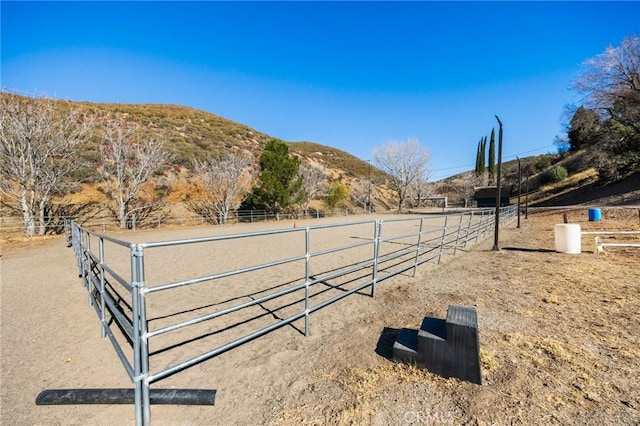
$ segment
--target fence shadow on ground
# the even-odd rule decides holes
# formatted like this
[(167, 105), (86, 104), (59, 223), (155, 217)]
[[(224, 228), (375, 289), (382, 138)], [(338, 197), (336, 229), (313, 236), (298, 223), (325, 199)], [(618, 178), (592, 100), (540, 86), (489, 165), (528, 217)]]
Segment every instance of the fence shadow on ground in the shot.
[(532, 252), (545, 253), (555, 253), (555, 250), (547, 249), (532, 248), (514, 247), (502, 247), (501, 250), (510, 251)]
[[(293, 300), (274, 309), (269, 308), (263, 303), (259, 303), (255, 305), (265, 311), (264, 313), (232, 323), (223, 328), (188, 339), (170, 345), (149, 353), (150, 356), (158, 355), (185, 345), (235, 329), (241, 326), (255, 322), (268, 316), (272, 316), (276, 321), (281, 321), (287, 316), (278, 316), (279, 312), (284, 311), (288, 308), (301, 304), (305, 301), (305, 297), (301, 296)], [(255, 292), (235, 297), (222, 301), (210, 304), (203, 305), (192, 309), (176, 312), (166, 315), (155, 317), (148, 320), (149, 322), (156, 321), (202, 310), (231, 302), (247, 299), (254, 301), (262, 294), (274, 290), (287, 287), (300, 282), (304, 282), (304, 276), (299, 278)], [(309, 276), (315, 283), (309, 286), (310, 288), (324, 286), (324, 288), (311, 294), (308, 300), (313, 300), (329, 292), (334, 291), (347, 292), (351, 290), (347, 286), (367, 278), (371, 275), (371, 271), (359, 270), (360, 273), (339, 284), (334, 284), (327, 280), (319, 279), (315, 276)], [(287, 324), (300, 334), (305, 335), (305, 332), (293, 323)], [(331, 274), (343, 268), (341, 268), (320, 272), (319, 276)], [(361, 290), (354, 293), (364, 296), (371, 296), (370, 292)], [(355, 262), (351, 267), (357, 265)]]
[[(290, 326), (300, 334), (309, 335), (310, 318), (313, 313), (353, 294), (375, 297), (377, 284), (398, 275), (413, 276), (420, 265), (429, 262), (440, 262), (445, 255), (452, 255), (491, 232), (495, 224), (492, 210), (481, 210), (458, 214), (428, 217), (376, 219), (289, 229), (279, 229), (169, 241), (134, 243), (98, 233), (72, 222), (70, 237), (83, 284), (91, 296), (90, 302), (101, 320), (103, 337), (108, 337), (134, 385), (136, 424), (149, 424), (150, 415), (150, 385), (265, 335), (285, 326)], [(222, 248), (234, 247), (233, 240), (293, 235), (283, 242), (299, 244), (298, 249), (273, 254), (280, 256), (265, 263), (256, 263), (177, 281), (146, 286), (145, 277), (153, 276), (145, 266), (145, 252), (184, 246), (180, 253), (192, 252), (205, 243), (223, 244)], [(207, 296), (196, 301), (172, 299), (170, 290), (229, 278), (243, 281), (234, 294), (226, 294), (217, 300)], [(393, 343), (401, 330), (385, 327), (374, 350), (379, 355), (391, 360)], [(116, 270), (107, 261), (122, 248), (129, 251), (123, 270)], [(247, 288), (253, 273), (263, 274), (264, 289)], [(504, 209), (501, 224), (514, 218), (516, 209), (512, 206)], [(284, 274), (277, 268), (294, 264), (305, 271)], [(193, 349), (184, 347), (207, 338), (212, 339)], [(364, 225), (370, 238), (354, 237), (352, 232), (361, 234)], [(353, 238), (352, 242), (345, 244), (343, 238)], [(149, 309), (159, 309), (154, 316)], [(203, 324), (211, 320), (216, 325)], [(175, 349), (175, 354), (164, 354)]]

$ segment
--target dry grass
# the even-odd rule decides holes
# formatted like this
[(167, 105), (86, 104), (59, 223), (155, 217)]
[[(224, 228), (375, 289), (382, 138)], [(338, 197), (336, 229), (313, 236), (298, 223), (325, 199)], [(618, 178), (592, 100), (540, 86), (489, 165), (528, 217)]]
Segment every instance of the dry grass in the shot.
[[(480, 387), (452, 379), (444, 379), (410, 365), (388, 361), (375, 366), (351, 366), (317, 375), (314, 379), (322, 390), (337, 397), (327, 405), (319, 418), (337, 424), (402, 424), (417, 413), (430, 424), (529, 424), (533, 421), (546, 424), (638, 424), (640, 404), (640, 343), (638, 329), (640, 306), (637, 283), (640, 279), (637, 267), (640, 251), (616, 249), (604, 256), (585, 251), (579, 257), (549, 252), (503, 251), (497, 258), (488, 252), (476, 252), (473, 256), (457, 259), (435, 272), (433, 279), (448, 290), (433, 303), (454, 303), (438, 299), (447, 298), (459, 304), (461, 299), (476, 304), (479, 311), (481, 342), (480, 353), (484, 384)], [(554, 223), (561, 223), (562, 211), (539, 213), (525, 225), (531, 230), (519, 236), (512, 230), (517, 247), (544, 248), (552, 239)], [(639, 226), (635, 210), (605, 209), (605, 221), (598, 223), (581, 222), (585, 229), (605, 228), (634, 229)], [(275, 424), (300, 424), (314, 419), (310, 412), (293, 403), (282, 411)], [(475, 276), (473, 289), (453, 283), (466, 276)], [(578, 221), (578, 211), (568, 211), (569, 215)]]

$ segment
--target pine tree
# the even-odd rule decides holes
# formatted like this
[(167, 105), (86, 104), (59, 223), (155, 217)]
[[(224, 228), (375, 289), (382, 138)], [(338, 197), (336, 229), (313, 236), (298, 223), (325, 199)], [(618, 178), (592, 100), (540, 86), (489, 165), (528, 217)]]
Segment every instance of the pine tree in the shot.
[(278, 139), (271, 139), (267, 143), (260, 158), (260, 181), (258, 186), (254, 190), (253, 196), (256, 203), (273, 212), (278, 213), (297, 201), (293, 197), (299, 193), (302, 181), (298, 174), (299, 166), (299, 160), (295, 157), (290, 156), (287, 145), (282, 141)]

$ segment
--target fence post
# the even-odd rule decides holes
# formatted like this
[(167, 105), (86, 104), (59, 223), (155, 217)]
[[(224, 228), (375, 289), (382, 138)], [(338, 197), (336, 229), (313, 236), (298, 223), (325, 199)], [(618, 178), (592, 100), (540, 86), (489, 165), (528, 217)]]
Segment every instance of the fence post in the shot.
[(99, 256), (100, 278), (100, 310), (101, 332), (101, 337), (105, 339), (107, 332), (107, 326), (105, 316), (105, 278), (104, 267), (105, 261), (104, 244), (104, 240), (101, 236), (99, 239)]
[(309, 335), (309, 326), (310, 328), (309, 319), (310, 316), (309, 311), (310, 281), (310, 228), (307, 226), (305, 229), (305, 336), (308, 337)]
[(484, 238), (487, 232), (492, 230), (491, 225), (492, 227), (493, 222), (491, 219), (491, 213), (488, 212), (487, 215), (487, 221), (490, 223), (486, 224), (483, 224), (482, 227), (482, 237)]
[(470, 233), (471, 227), (473, 220), (474, 212), (473, 209), (470, 213), (469, 218), (469, 222), (465, 239), (464, 245), (465, 249), (469, 240)]
[(438, 259), (438, 264), (440, 264), (443, 254), (444, 246), (446, 237), (448, 218), (448, 216), (445, 216), (445, 222), (443, 228), (442, 240), (440, 246), (440, 251)]
[(72, 235), (72, 244), (74, 252), (76, 259), (76, 264), (78, 271), (79, 276), (82, 276), (82, 260), (81, 256), (82, 250), (82, 232), (75, 222), (71, 222), (72, 231), (71, 229)]
[(134, 370), (133, 374), (134, 390), (135, 416), (135, 422), (136, 426), (142, 425), (143, 418), (142, 395), (140, 352), (139, 325), (139, 309), (138, 304), (139, 300), (138, 287), (139, 286), (138, 267), (136, 256), (137, 254), (135, 245), (131, 245), (130, 250), (131, 274), (132, 296), (132, 318), (133, 334), (132, 339), (134, 363)]
[(84, 235), (84, 245), (82, 253), (82, 264), (83, 262), (82, 274), (83, 286), (89, 290), (88, 283), (88, 275), (91, 268), (89, 264), (90, 260), (87, 253), (90, 252), (90, 235), (88, 231)]
[(66, 217), (63, 220), (63, 231), (65, 236), (66, 244), (67, 242), (67, 247), (71, 247), (72, 245), (71, 238), (70, 219)]
[(148, 376), (148, 352), (146, 342), (143, 338), (143, 333), (146, 333), (146, 311), (144, 308), (142, 293), (144, 286), (144, 268), (143, 249), (140, 244), (132, 244), (130, 247), (132, 284), (132, 310), (133, 334), (132, 338), (134, 362), (134, 394), (136, 425), (149, 425), (150, 421), (149, 385), (146, 380)]
[(80, 237), (80, 240), (82, 243), (80, 254), (80, 260), (82, 263), (82, 270), (80, 271), (80, 275), (82, 278), (82, 286), (86, 288), (87, 286), (87, 272), (89, 264), (87, 258), (87, 252), (89, 244), (89, 238), (91, 238), (88, 232), (83, 232)]
[(421, 239), (423, 231), (423, 224), (424, 218), (420, 218), (420, 224), (418, 236), (418, 240), (416, 246), (416, 252), (413, 271), (412, 277), (415, 277), (417, 269), (419, 257), (420, 247), (421, 243)]
[(456, 235), (456, 240), (454, 246), (454, 250), (453, 254), (455, 255), (457, 253), (457, 249), (458, 245), (460, 232), (462, 224), (463, 216), (465, 214), (461, 213), (460, 215), (460, 219), (458, 225), (458, 227)]
[(379, 253), (381, 233), (382, 223), (381, 219), (377, 219), (374, 224), (374, 262), (373, 267), (372, 288), (371, 297), (375, 298), (379, 259)]

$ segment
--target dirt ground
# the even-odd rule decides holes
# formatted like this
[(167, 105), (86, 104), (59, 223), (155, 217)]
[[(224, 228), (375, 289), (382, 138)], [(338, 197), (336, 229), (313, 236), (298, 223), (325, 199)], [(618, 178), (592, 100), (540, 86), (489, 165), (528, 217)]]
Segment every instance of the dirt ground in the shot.
[[(500, 232), (500, 251), (492, 251), (492, 237), (445, 257), (443, 264), (420, 267), (416, 276), (401, 275), (380, 283), (375, 299), (365, 295), (352, 295), (311, 315), (311, 335), (305, 338), (295, 327), (285, 327), (157, 383), (157, 387), (217, 389), (215, 406), (152, 406), (152, 425), (336, 424), (381, 425), (590, 424), (640, 424), (640, 250), (609, 247), (604, 254), (594, 254), (594, 237), (584, 235), (579, 256), (554, 252), (554, 224), (563, 222), (563, 214), (586, 230), (640, 230), (638, 209), (604, 209), (602, 222), (588, 222), (585, 208), (578, 210), (547, 210), (530, 214), (518, 230), (513, 222)], [(73, 254), (61, 237), (22, 243), (4, 243), (2, 253), (0, 314), (1, 352), (1, 425), (93, 425), (134, 424), (133, 405), (87, 405), (35, 406), (35, 398), (42, 389), (132, 387), (128, 377), (108, 340), (100, 338), (99, 322), (78, 277)], [(389, 359), (393, 341), (401, 327), (417, 328), (424, 316), (444, 318), (449, 305), (476, 306), (478, 314), (483, 382), (481, 386), (442, 377)], [(171, 265), (178, 273), (188, 259), (172, 259)], [(639, 235), (628, 237), (640, 243)]]

